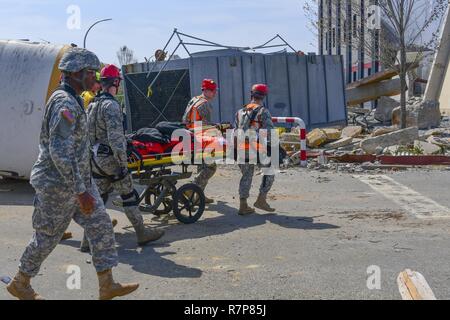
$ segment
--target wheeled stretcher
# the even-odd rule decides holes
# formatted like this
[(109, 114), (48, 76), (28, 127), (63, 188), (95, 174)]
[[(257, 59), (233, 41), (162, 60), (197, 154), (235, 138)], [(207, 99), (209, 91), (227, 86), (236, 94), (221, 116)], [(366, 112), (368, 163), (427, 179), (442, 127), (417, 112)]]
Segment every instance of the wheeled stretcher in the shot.
[[(191, 166), (197, 164), (199, 160), (206, 161), (207, 157), (201, 152), (194, 154), (194, 149), (188, 150), (183, 150), (182, 154), (172, 155), (172, 149), (182, 141), (176, 140), (172, 140), (166, 143), (148, 142), (132, 140), (128, 144), (134, 152), (129, 152), (128, 163), (128, 168), (131, 172), (133, 179), (140, 185), (145, 186), (145, 190), (140, 194), (139, 200), (139, 208), (141, 212), (159, 216), (173, 212), (176, 218), (181, 222), (187, 224), (194, 223), (199, 220), (203, 213), (205, 208), (205, 198), (203, 190), (197, 185), (193, 183), (189, 183), (177, 186), (181, 180), (192, 178), (192, 173), (189, 169)], [(205, 150), (206, 147), (212, 143), (224, 144), (221, 137), (207, 139), (202, 145), (201, 151)], [(208, 156), (211, 158), (223, 158), (225, 153), (224, 148)]]

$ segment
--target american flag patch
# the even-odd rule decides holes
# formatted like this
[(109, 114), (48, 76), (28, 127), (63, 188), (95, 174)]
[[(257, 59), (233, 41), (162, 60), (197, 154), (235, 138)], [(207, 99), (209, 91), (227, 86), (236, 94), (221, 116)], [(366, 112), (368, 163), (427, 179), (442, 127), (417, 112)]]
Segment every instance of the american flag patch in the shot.
[(75, 120), (75, 118), (73, 114), (67, 109), (62, 109), (61, 113), (62, 113), (63, 118), (66, 119), (71, 125)]

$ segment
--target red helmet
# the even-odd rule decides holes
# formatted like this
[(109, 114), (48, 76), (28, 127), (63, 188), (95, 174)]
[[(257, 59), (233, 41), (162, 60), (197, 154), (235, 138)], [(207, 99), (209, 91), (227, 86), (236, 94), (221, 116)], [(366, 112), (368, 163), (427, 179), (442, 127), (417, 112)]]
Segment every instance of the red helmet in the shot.
[(268, 93), (268, 86), (265, 84), (257, 84), (253, 85), (251, 90), (252, 94), (257, 94), (261, 96), (266, 96)]
[(122, 79), (120, 73), (120, 69), (114, 65), (110, 64), (112, 65), (107, 65), (101, 70), (100, 74), (100, 78), (105, 80), (108, 79)]
[(213, 91), (217, 90), (217, 84), (214, 80), (208, 79), (204, 79), (202, 82), (202, 90), (209, 90)]

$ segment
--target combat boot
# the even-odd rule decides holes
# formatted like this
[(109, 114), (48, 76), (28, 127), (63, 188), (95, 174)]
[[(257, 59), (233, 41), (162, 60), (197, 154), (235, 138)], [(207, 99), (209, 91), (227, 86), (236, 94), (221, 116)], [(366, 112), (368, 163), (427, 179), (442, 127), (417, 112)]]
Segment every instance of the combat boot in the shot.
[(277, 211), (275, 209), (270, 207), (266, 200), (267, 196), (266, 194), (259, 194), (259, 195), (256, 202), (254, 204), (255, 207), (268, 212), (273, 212)]
[(30, 284), (30, 277), (19, 271), (12, 281), (7, 285), (7, 291), (12, 295), (20, 300), (43, 300), (45, 299), (34, 291)]
[(143, 246), (148, 243), (159, 239), (163, 236), (165, 232), (162, 230), (146, 227), (142, 224), (134, 227), (136, 233), (138, 245)]
[(73, 238), (73, 234), (70, 232), (64, 232), (63, 236), (62, 237), (61, 241), (67, 240)]
[(255, 209), (254, 209), (249, 206), (248, 207), (247, 199), (245, 198), (241, 198), (240, 201), (240, 206), (238, 214), (242, 216), (251, 214), (255, 213)]
[(115, 297), (119, 297), (127, 295), (133, 292), (138, 289), (139, 285), (138, 283), (134, 283), (124, 284), (114, 282), (111, 269), (98, 273), (97, 272), (99, 283), (99, 300), (110, 300)]

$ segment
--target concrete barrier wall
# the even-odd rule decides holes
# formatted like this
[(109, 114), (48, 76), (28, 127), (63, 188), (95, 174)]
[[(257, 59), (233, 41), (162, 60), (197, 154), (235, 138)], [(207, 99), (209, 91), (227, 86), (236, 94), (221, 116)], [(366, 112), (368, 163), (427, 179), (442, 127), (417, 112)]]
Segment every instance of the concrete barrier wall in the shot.
[[(190, 88), (190, 96), (201, 94), (200, 82), (205, 78), (210, 78), (216, 80), (219, 86), (219, 93), (217, 98), (213, 103), (213, 121), (220, 122), (233, 122), (235, 112), (249, 101), (251, 85), (255, 83), (268, 83), (270, 90), (266, 103), (273, 116), (282, 117), (301, 117), (309, 128), (341, 124), (346, 124), (347, 119), (346, 114), (343, 70), (341, 56), (298, 56), (292, 53), (262, 54), (250, 54), (243, 52), (230, 50), (205, 52), (187, 59), (170, 61), (165, 70), (177, 70), (185, 68), (189, 68)], [(128, 73), (145, 73), (153, 68), (153, 73), (158, 72), (163, 64), (160, 62), (155, 65), (151, 64), (136, 64), (125, 67)], [(132, 113), (140, 108), (134, 106), (128, 106), (128, 110)], [(179, 105), (181, 114), (187, 105)], [(140, 90), (147, 92), (145, 86)], [(133, 130), (139, 129), (133, 126)], [(128, 93), (135, 94), (128, 90)]]

